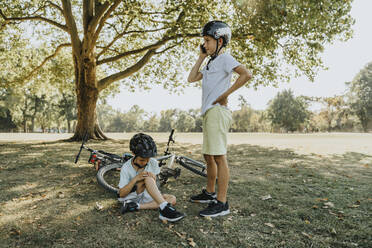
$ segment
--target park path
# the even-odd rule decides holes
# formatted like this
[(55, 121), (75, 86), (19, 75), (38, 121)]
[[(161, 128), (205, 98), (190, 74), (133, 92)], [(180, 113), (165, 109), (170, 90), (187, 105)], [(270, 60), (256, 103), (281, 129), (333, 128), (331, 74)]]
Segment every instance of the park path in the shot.
[[(347, 152), (354, 152), (366, 154), (372, 156), (372, 133), (324, 133), (302, 134), (284, 134), (262, 133), (230, 133), (228, 139), (228, 143), (232, 145), (246, 144), (255, 145), (266, 147), (274, 147), (280, 149), (293, 149), (295, 152), (303, 154), (310, 154), (312, 153), (324, 155), (331, 154), (343, 154)], [(0, 133), (0, 142), (23, 142), (50, 141), (71, 138), (71, 134), (26, 133)], [(175, 140), (179, 143), (202, 144), (202, 133), (176, 133)], [(135, 133), (107, 133), (107, 136), (114, 139), (130, 139)], [(169, 135), (168, 133), (148, 133), (154, 138), (156, 142), (166, 142)]]

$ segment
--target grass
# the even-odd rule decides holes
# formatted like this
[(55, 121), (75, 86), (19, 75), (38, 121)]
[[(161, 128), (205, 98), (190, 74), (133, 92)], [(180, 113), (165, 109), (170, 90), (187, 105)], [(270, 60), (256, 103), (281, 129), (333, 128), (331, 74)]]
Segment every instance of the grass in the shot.
[[(250, 145), (229, 145), (228, 159), (231, 170), (231, 177), (229, 191), (229, 201), (232, 214), (211, 220), (198, 217), (198, 212), (205, 206), (188, 202), (189, 196), (199, 191), (205, 184), (205, 179), (183, 169), (181, 177), (162, 188), (162, 192), (177, 195), (177, 209), (186, 212), (188, 216), (177, 224), (163, 223), (158, 219), (158, 212), (154, 210), (143, 211), (119, 215), (119, 206), (114, 196), (103, 190), (96, 182), (94, 169), (87, 163), (88, 153), (84, 152), (77, 166), (73, 162), (80, 144), (55, 141), (47, 142), (0, 142), (0, 189), (0, 247), (198, 247), (372, 247), (372, 155), (355, 152), (326, 156), (317, 154), (301, 155), (287, 149), (283, 150)], [(91, 147), (119, 154), (129, 151), (127, 140), (103, 142), (89, 142)], [(175, 147), (175, 151), (201, 160), (200, 145), (180, 144)], [(96, 210), (96, 201), (103, 206), (102, 210)], [(159, 150), (163, 150), (166, 143), (159, 143)], [(272, 199), (262, 200), (268, 194)]]

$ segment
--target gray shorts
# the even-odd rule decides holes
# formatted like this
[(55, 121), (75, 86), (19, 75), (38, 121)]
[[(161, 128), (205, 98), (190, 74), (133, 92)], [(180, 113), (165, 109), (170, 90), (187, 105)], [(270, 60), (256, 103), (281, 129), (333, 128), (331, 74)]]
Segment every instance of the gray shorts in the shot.
[(154, 201), (152, 197), (149, 194), (146, 189), (142, 193), (138, 194), (136, 192), (132, 192), (127, 195), (127, 196), (122, 198), (118, 198), (118, 201), (122, 202), (129, 201), (135, 202), (139, 204), (143, 204), (148, 203)]

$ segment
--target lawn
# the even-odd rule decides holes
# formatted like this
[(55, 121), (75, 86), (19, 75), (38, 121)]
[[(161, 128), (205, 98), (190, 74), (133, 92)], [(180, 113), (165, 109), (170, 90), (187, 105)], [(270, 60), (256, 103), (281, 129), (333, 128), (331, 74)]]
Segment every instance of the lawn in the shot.
[[(363, 144), (363, 150), (355, 140), (372, 137), (359, 134), (336, 140), (335, 146), (351, 148), (337, 152), (302, 152), (301, 146), (321, 146), (325, 142), (321, 136), (272, 136), (272, 148), (269, 142), (256, 144), (236, 142), (229, 146), (228, 159), (231, 170), (231, 176), (228, 199), (233, 214), (209, 220), (198, 217), (198, 212), (206, 205), (189, 203), (189, 196), (200, 191), (205, 184), (205, 179), (182, 169), (181, 177), (161, 188), (162, 192), (177, 195), (177, 209), (187, 213), (187, 217), (175, 224), (161, 222), (155, 209), (119, 215), (119, 205), (113, 195), (105, 191), (97, 184), (93, 167), (87, 164), (88, 152), (83, 153), (78, 165), (73, 163), (80, 144), (64, 142), (59, 140), (34, 141), (0, 141), (0, 189), (0, 247), (222, 247), (372, 247), (372, 153), (367, 151), (372, 145)], [(119, 154), (129, 151), (127, 138), (102, 142), (88, 142), (91, 147)], [(201, 160), (200, 144), (196, 142), (176, 144), (174, 151)], [(291, 137), (297, 137), (297, 149), (291, 149), (291, 142), (287, 141), (287, 147), (276, 140), (281, 137), (289, 141)], [(165, 139), (159, 139), (159, 150), (164, 151)], [(310, 137), (313, 143), (301, 142)], [(96, 204), (104, 206), (101, 210), (97, 210)], [(349, 145), (355, 143), (354, 149)]]

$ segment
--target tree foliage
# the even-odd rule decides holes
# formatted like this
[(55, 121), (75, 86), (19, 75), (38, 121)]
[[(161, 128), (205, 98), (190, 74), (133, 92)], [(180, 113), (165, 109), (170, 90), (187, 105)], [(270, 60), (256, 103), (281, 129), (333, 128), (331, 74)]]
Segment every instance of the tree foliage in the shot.
[(350, 107), (358, 117), (360, 121), (365, 132), (367, 132), (369, 125), (372, 121), (372, 62), (370, 62), (356, 75), (352, 82), (349, 83), (349, 93), (348, 95), (350, 99)]
[[(157, 83), (171, 89), (185, 87), (183, 71), (189, 70), (200, 42), (200, 29), (203, 24), (213, 19), (220, 19), (225, 21), (232, 27), (233, 37), (230, 47), (232, 54), (252, 71), (254, 76), (252, 83), (255, 86), (262, 84), (276, 84), (293, 76), (304, 74), (312, 80), (318, 69), (323, 67), (320, 55), (325, 45), (337, 39), (345, 40), (351, 37), (351, 26), (354, 22), (350, 15), (352, 0), (341, 1), (326, 0), (312, 1), (288, 0), (238, 0), (204, 1), (191, 0), (179, 1), (89, 0), (64, 0), (58, 1), (36, 0), (2, 0), (0, 4), (0, 29), (5, 36), (0, 37), (9, 47), (10, 52), (3, 56), (15, 58), (6, 62), (9, 69), (16, 64), (20, 65), (15, 71), (0, 80), (2, 86), (15, 85), (37, 76), (44, 66), (60, 52), (66, 49), (72, 54), (72, 62), (74, 70), (74, 81), (69, 83), (74, 84), (77, 97), (78, 112), (77, 116), (78, 122), (74, 139), (80, 139), (87, 129), (91, 137), (96, 138), (105, 137), (97, 124), (96, 104), (102, 91), (113, 86), (119, 81), (129, 89), (148, 88)], [(26, 46), (39, 48), (41, 43), (46, 52), (41, 60), (38, 56), (25, 61), (23, 55), (19, 55)], [(295, 71), (281, 70), (282, 66), (286, 67), (295, 66)], [(102, 75), (96, 74), (99, 70), (108, 72)], [(36, 42), (27, 43), (31, 36)], [(13, 45), (12, 41), (17, 41), (18, 45)]]
[(292, 131), (300, 130), (301, 126), (309, 117), (309, 112), (307, 109), (307, 104), (305, 100), (301, 97), (294, 97), (292, 90), (285, 90), (278, 93), (275, 98), (270, 101), (268, 109), (268, 118), (270, 119), (273, 126), (283, 128), (287, 131)]

